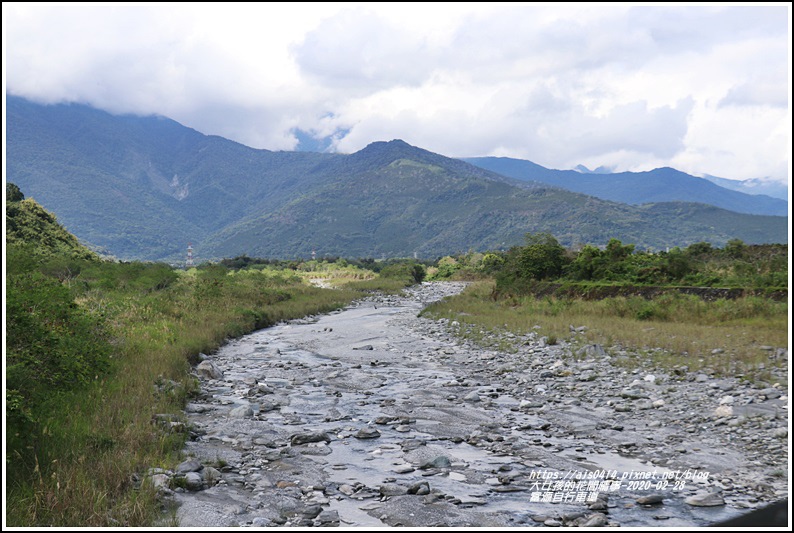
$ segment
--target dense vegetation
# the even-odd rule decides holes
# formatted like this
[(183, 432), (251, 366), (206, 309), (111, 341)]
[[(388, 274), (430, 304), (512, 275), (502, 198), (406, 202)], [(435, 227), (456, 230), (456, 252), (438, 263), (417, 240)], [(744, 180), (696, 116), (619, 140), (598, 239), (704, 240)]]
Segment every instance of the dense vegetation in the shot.
[(586, 244), (578, 250), (565, 249), (551, 233), (527, 234), (525, 246), (516, 246), (506, 252), (472, 253), (456, 257), (444, 257), (430, 273), (432, 279), (477, 278), (486, 275), (496, 278), (496, 295), (527, 294), (539, 286), (538, 281), (552, 281), (591, 286), (595, 284), (619, 285), (713, 287), (752, 289), (786, 290), (788, 286), (788, 246), (783, 244), (749, 245), (737, 239), (731, 239), (722, 249), (705, 242), (695, 243), (683, 249), (675, 248), (662, 252), (636, 251), (634, 244), (624, 244), (616, 239), (610, 239), (604, 248)]
[[(184, 402), (198, 387), (189, 370), (200, 352), (210, 352), (226, 340), (279, 321), (335, 309), (362, 295), (362, 290), (389, 288), (396, 290), (414, 282), (421, 268), (406, 264), (384, 268), (382, 285), (376, 274), (351, 265), (319, 261), (291, 269), (259, 264), (260, 268), (233, 269), (221, 264), (203, 264), (187, 271), (177, 271), (164, 264), (135, 262), (121, 263), (100, 260), (62, 229), (52, 215), (21, 195), (7, 194), (6, 321), (6, 426), (7, 524), (14, 526), (149, 526), (160, 509), (151, 490), (135, 481), (149, 467), (174, 467), (186, 437), (185, 431), (152, 422), (179, 419)], [(325, 277), (331, 272), (338, 274), (340, 290), (325, 290), (303, 282), (302, 277)], [(342, 288), (342, 279), (353, 283)]]

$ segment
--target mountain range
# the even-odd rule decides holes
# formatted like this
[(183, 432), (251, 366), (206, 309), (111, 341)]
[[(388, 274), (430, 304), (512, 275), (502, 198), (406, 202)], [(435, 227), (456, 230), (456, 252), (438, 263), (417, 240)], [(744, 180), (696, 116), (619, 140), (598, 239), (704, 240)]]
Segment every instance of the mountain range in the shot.
[(719, 246), (736, 237), (748, 243), (787, 242), (787, 217), (739, 213), (702, 203), (666, 202), (630, 205), (552, 186), (537, 179), (518, 179), (394, 140), (374, 143), (353, 154), (272, 151), (255, 149), (217, 136), (208, 136), (161, 116), (117, 116), (80, 104), (43, 105), (7, 95), (6, 178), (54, 214), (67, 229), (96, 250), (124, 259), (166, 260), (176, 262), (184, 258), (188, 242), (193, 244), (197, 261), (242, 255), (277, 258), (307, 257), (312, 253), (351, 257), (438, 256), (456, 252), (504, 248), (521, 243), (526, 232), (551, 232), (565, 245), (606, 243), (610, 238), (657, 249), (706, 241)]
[(536, 181), (609, 200), (634, 205), (658, 202), (669, 202), (682, 201), (703, 203), (741, 213), (767, 215), (788, 216), (788, 201), (760, 194), (750, 194), (726, 188), (706, 179), (693, 176), (669, 167), (659, 168), (645, 172), (630, 172), (612, 173), (601, 170), (582, 172), (587, 168), (579, 166), (579, 171), (549, 169), (525, 160), (500, 157), (476, 157), (463, 160), (482, 168), (521, 180)]
[[(787, 184), (775, 180), (755, 178), (740, 180), (722, 178), (704, 173), (703, 178), (716, 184), (724, 188), (753, 195), (765, 195), (770, 197), (788, 201), (789, 197), (789, 188)], [(578, 165), (573, 169), (580, 173), (593, 174), (613, 174), (614, 167), (600, 166), (592, 170), (583, 165)]]
[(788, 201), (789, 197), (789, 188), (786, 184), (775, 181), (764, 180), (756, 178), (741, 180), (735, 180), (718, 177), (706, 174), (704, 178), (720, 186), (728, 189), (753, 195), (764, 195)]

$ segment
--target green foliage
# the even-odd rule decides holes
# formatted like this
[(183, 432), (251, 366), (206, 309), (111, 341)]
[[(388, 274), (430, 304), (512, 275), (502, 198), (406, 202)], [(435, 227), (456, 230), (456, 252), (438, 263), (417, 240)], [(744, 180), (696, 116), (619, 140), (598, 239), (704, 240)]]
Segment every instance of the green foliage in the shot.
[(8, 181), (6, 184), (6, 202), (18, 202), (25, 199), (24, 195), (17, 185)]
[(537, 280), (555, 278), (560, 276), (566, 263), (565, 250), (555, 237), (548, 233), (526, 234), (526, 246), (522, 247), (515, 258), (521, 277)]
[(455, 256), (446, 256), (439, 259), (435, 266), (430, 266), (427, 270), (428, 279), (432, 281), (439, 280), (449, 280), (472, 281), (479, 280), (497, 273), (502, 267), (504, 263), (503, 253), (499, 252), (482, 253), (473, 251)]
[(498, 290), (507, 293), (524, 293), (535, 281), (559, 277), (570, 262), (565, 250), (550, 233), (533, 234), (528, 234), (524, 237), (528, 245), (521, 247), (515, 247), (508, 251), (502, 268), (496, 275)]
[(411, 285), (416, 283), (420, 283), (424, 280), (426, 273), (424, 266), (418, 263), (410, 262), (399, 262), (384, 267), (380, 272), (380, 276), (386, 278), (394, 278), (404, 280), (406, 285)]
[(97, 261), (98, 256), (79, 243), (77, 239), (63, 228), (57, 221), (54, 215), (44, 209), (32, 199), (28, 198), (17, 201), (6, 201), (6, 244), (9, 248), (16, 247), (18, 255), (23, 248), (25, 253), (31, 256), (30, 260), (36, 262), (43, 262), (55, 256), (63, 256), (78, 260)]
[(573, 279), (582, 280), (591, 280), (596, 279), (602, 276), (604, 257), (604, 253), (597, 247), (590, 245), (585, 245), (579, 252), (568, 268), (568, 273)]
[[(144, 495), (127, 483), (131, 474), (146, 465), (172, 464), (184, 444), (185, 433), (160, 430), (151, 423), (152, 413), (179, 413), (195, 384), (187, 365), (200, 352), (211, 352), (226, 340), (283, 320), (334, 310), (361, 294), (350, 290), (325, 290), (306, 285), (288, 269), (282, 275), (257, 269), (231, 271), (221, 265), (205, 265), (181, 274), (160, 263), (84, 263), (66, 282), (39, 271), (17, 273), (8, 278), (7, 426), (9, 430), (7, 463), (11, 523), (18, 525), (150, 525), (160, 506), (155, 499), (140, 501)], [(87, 477), (86, 464), (92, 465)]]
[(83, 386), (106, 372), (109, 366), (111, 347), (102, 316), (76, 305), (70, 291), (56, 279), (35, 272), (8, 277), (6, 285), (6, 393), (8, 401), (6, 412), (9, 434), (14, 436), (8, 443), (8, 453), (24, 461), (30, 459), (27, 439), (41, 416), (41, 406), (61, 392)]
[[(634, 245), (625, 245), (616, 239), (611, 239), (603, 249), (590, 245), (583, 246), (578, 252), (561, 252), (561, 247), (546, 235), (531, 237), (526, 246), (511, 249), (504, 264), (496, 272), (496, 294), (525, 294), (533, 290), (535, 281), (546, 279), (561, 282), (594, 282), (610, 284), (651, 285), (663, 286), (667, 285), (756, 289), (786, 289), (788, 285), (787, 245), (747, 245), (739, 240), (732, 240), (724, 249), (714, 248), (708, 243), (700, 242), (683, 249), (677, 248), (657, 253), (636, 251)], [(639, 314), (649, 315), (647, 311)]]
[(178, 278), (178, 274), (169, 266), (161, 263), (127, 262), (116, 263), (110, 262), (87, 266), (79, 271), (79, 279), (84, 285), (104, 290), (111, 290), (123, 292), (134, 292), (147, 293), (162, 290), (172, 285)]
[(730, 239), (726, 244), (724, 248), (724, 253), (729, 257), (736, 259), (740, 258), (744, 255), (746, 250), (746, 246), (742, 240), (738, 239)]
[(487, 274), (493, 274), (497, 272), (501, 269), (504, 264), (504, 259), (502, 256), (495, 253), (486, 253), (483, 257), (480, 267), (482, 271)]
[(433, 275), (433, 280), (450, 279), (457, 272), (463, 268), (462, 264), (452, 257), (446, 256), (439, 260), (437, 268)]

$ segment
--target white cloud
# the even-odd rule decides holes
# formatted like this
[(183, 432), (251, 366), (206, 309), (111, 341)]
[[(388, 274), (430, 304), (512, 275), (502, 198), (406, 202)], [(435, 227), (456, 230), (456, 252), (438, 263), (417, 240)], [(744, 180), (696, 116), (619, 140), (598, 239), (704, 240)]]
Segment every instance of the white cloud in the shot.
[(619, 170), (637, 170), (666, 165), (697, 174), (707, 173), (732, 178), (770, 177), (787, 182), (790, 163), (790, 6), (634, 6), (627, 4), (405, 4), (351, 3), (335, 4), (53, 5), (3, 3), (3, 27), (7, 91), (42, 101), (82, 101), (113, 112), (160, 113), (208, 134), (221, 135), (258, 148), (294, 149), (294, 127), (321, 137), (335, 135), (334, 147), (349, 153), (377, 140), (400, 139), (449, 156), (511, 155), (556, 168), (614, 166)]

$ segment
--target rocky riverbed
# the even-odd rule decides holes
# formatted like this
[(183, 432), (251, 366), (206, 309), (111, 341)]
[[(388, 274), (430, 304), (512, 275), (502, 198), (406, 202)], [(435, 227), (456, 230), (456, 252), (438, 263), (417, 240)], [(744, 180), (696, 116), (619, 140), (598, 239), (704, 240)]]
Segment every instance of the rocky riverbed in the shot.
[[(201, 394), (187, 406), (186, 413), (193, 435), (185, 450), (189, 459), (171, 471), (151, 470), (148, 477), (177, 505), (176, 518), (183, 527), (256, 526), (331, 526), (354, 527), (413, 526), (492, 527), (569, 526), (703, 526), (741, 514), (788, 496), (789, 447), (787, 390), (773, 383), (759, 386), (702, 373), (662, 372), (642, 360), (633, 371), (614, 365), (615, 351), (567, 340), (549, 346), (539, 333), (503, 339), (518, 349), (502, 352), (459, 341), (459, 323), (417, 317), (425, 304), (462, 290), (462, 283), (424, 283), (399, 296), (377, 296), (362, 300), (339, 312), (286, 323), (235, 340), (207, 358), (195, 369), (201, 378)], [(788, 358), (786, 349), (773, 355)]]

